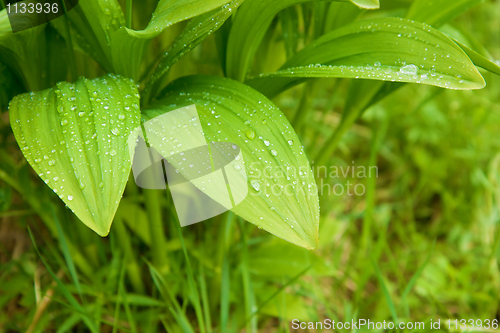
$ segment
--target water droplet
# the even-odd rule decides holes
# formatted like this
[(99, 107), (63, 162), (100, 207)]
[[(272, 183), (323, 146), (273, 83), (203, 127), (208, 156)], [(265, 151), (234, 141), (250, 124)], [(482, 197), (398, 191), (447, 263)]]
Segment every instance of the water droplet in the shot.
[(249, 130), (245, 132), (246, 135), (248, 139), (253, 140), (255, 139), (255, 132), (253, 130)]
[(116, 156), (117, 154), (118, 153), (114, 150), (111, 150), (110, 153), (111, 156)]
[(411, 64), (400, 68), (400, 73), (403, 74), (413, 75), (417, 75), (418, 71), (418, 67), (415, 65)]
[(263, 141), (266, 146), (269, 146), (270, 145), (270, 141), (266, 140)]
[(51, 160), (48, 162), (49, 166), (53, 166), (57, 163), (56, 162), (55, 160)]
[(271, 154), (274, 156), (277, 156), (278, 154), (276, 150), (271, 150)]
[(66, 198), (70, 201), (71, 201), (75, 198), (74, 197), (70, 195)]
[(294, 141), (293, 140), (289, 140), (288, 143), (291, 147), (294, 143)]
[(255, 180), (251, 180), (250, 183), (253, 188), (258, 192), (260, 191), (260, 186), (259, 182)]

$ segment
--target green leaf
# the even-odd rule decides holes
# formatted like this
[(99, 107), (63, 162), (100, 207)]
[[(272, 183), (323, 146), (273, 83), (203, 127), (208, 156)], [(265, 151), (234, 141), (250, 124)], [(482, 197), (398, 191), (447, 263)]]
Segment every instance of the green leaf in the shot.
[(456, 40), (455, 41), (465, 52), (469, 57), (473, 63), (477, 66), (487, 70), (498, 75), (500, 75), (500, 64), (493, 61), (485, 57), (467, 46)]
[(8, 104), (12, 97), (21, 92), (22, 92), (22, 88), (13, 74), (4, 64), (0, 62), (0, 112), (6, 111)]
[[(196, 105), (207, 142), (229, 142), (240, 145), (248, 178), (249, 193), (245, 200), (231, 210), (237, 215), (277, 236), (302, 247), (313, 249), (318, 245), (318, 230), (319, 207), (315, 181), (307, 158), (296, 134), (284, 115), (264, 96), (245, 85), (232, 80), (208, 76), (192, 76), (179, 79), (167, 87), (168, 93), (144, 112), (145, 119), (150, 120), (167, 112), (194, 104)], [(163, 156), (171, 156), (169, 147), (161, 148), (156, 147)]]
[(94, 80), (80, 79), (74, 84), (59, 83), (57, 87), (40, 92), (20, 95), (14, 98), (10, 105), (10, 121), (16, 139), (25, 157), (29, 163), (46, 184), (53, 189), (82, 222), (101, 236), (107, 235), (130, 173), (131, 164), (127, 140), (130, 132), (140, 125), (139, 96), (134, 82), (118, 76), (111, 75)]
[[(285, 8), (298, 4), (316, 0), (276, 0), (272, 1), (264, 0), (247, 0), (240, 8), (234, 20), (232, 29), (229, 37), (226, 69), (228, 76), (239, 81), (244, 81), (252, 60), (263, 38), (275, 15)], [(378, 8), (378, 0), (371, 1), (367, 0), (353, 1), (352, 2), (361, 7), (370, 8)]]
[(65, 46), (61, 37), (52, 27), (46, 24), (18, 32), (13, 33), (8, 22), (8, 18), (5, 10), (0, 11), (0, 57), (2, 61), (24, 86), (26, 90), (35, 91), (43, 90), (52, 86), (57, 82), (65, 79), (67, 71), (67, 64), (64, 56)]
[(72, 33), (70, 38), (74, 38), (78, 46), (90, 55), (108, 72), (114, 72), (111, 47), (111, 37), (121, 26), (125, 25), (125, 21), (123, 13), (120, 6), (116, 0), (86, 0), (81, 2), (65, 15), (51, 22), (65, 38), (69, 38), (64, 31), (64, 20), (68, 19)]
[(122, 26), (119, 30), (115, 32), (111, 38), (111, 49), (112, 59), (116, 73), (121, 74), (134, 79), (138, 78), (140, 66), (142, 60), (148, 44), (151, 39), (159, 35), (164, 29), (182, 21), (192, 18), (222, 6), (227, 5), (223, 8), (231, 13), (232, 7), (227, 4), (232, 0), (161, 0), (156, 9), (148, 26), (143, 30), (138, 31)]
[(241, 4), (244, 0), (234, 0), (229, 3), (217, 9), (199, 16), (191, 20), (183, 31), (178, 37), (167, 53), (164, 54), (157, 67), (152, 75), (145, 92), (145, 100), (149, 101), (151, 96), (155, 96), (157, 92), (161, 89), (162, 78), (164, 78), (173, 64), (175, 64), (180, 58), (200, 44), (206, 38), (215, 31), (220, 28), (223, 24)]
[(416, 0), (410, 8), (406, 17), (409, 19), (429, 24), (433, 26), (438, 27), (449, 21), (476, 5), (485, 1), (483, 0), (456, 0), (452, 1), (446, 0)]
[(248, 81), (249, 85), (271, 97), (287, 88), (302, 82), (304, 78), (327, 77), (355, 78), (399, 82), (421, 83), (451, 89), (482, 89), (485, 85), (485, 81), (465, 52), (445, 35), (428, 25), (399, 18), (381, 18), (356, 22), (328, 33), (309, 45), (286, 62), (279, 72), (264, 75)]

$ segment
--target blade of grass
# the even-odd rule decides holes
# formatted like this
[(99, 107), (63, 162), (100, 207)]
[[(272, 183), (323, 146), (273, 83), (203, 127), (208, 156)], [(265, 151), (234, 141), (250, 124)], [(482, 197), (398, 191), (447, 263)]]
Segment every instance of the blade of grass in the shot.
[(312, 263), (302, 271), (300, 272), (286, 283), (282, 286), (274, 293), (259, 306), (257, 310), (253, 311), (251, 315), (246, 319), (246, 322), (250, 321), (256, 314), (260, 313), (261, 310), (276, 297), (287, 287), (294, 283), (296, 281), (306, 273), (313, 267), (317, 264), (316, 263)]
[(169, 308), (174, 317), (177, 322), (182, 328), (184, 332), (189, 333), (193, 333), (195, 332), (191, 325), (189, 321), (186, 317), (179, 304), (177, 300), (171, 292), (166, 283), (164, 279), (157, 269), (150, 263), (146, 261), (149, 267), (152, 278), (154, 283), (160, 292), (165, 301), (169, 302), (170, 301), (174, 308), (170, 306)]
[[(371, 234), (371, 227), (373, 220), (373, 215), (375, 204), (375, 190), (377, 177), (370, 174), (367, 180), (366, 201), (366, 207), (363, 219), (363, 223), (362, 238), (360, 250), (360, 258), (364, 258), (366, 252), (369, 245), (369, 238)], [(374, 130), (367, 169), (370, 170), (370, 167), (377, 165), (377, 155), (388, 128), (388, 119), (383, 119), (381, 126), (377, 123), (373, 126)]]
[(174, 223), (178, 233), (186, 262), (187, 267), (188, 281), (190, 293), (190, 297), (194, 307), (199, 326), (200, 332), (205, 333), (206, 331), (203, 315), (202, 307), (201, 305), (200, 298), (194, 277), (194, 275), (185, 244), (184, 240), (178, 219), (176, 217), (176, 221)]
[(28, 232), (30, 236), (32, 243), (37, 254), (49, 273), (56, 282), (59, 288), (63, 295), (71, 305), (71, 307), (84, 314), (83, 320), (89, 329), (94, 333), (98, 333), (98, 331), (94, 325), (93, 321), (92, 321), (90, 316), (84, 310), (77, 301), (71, 294), (60, 280), (52, 270), (48, 264), (43, 258), (36, 245), (34, 237), (29, 227), (28, 228)]
[(376, 274), (377, 278), (378, 279), (388, 306), (391, 313), (392, 319), (393, 317), (394, 322), (398, 322), (398, 316), (392, 299), (390, 295), (390, 293), (385, 282), (382, 274), (377, 263), (374, 259), (372, 255), (370, 253), (370, 259)]
[(66, 238), (61, 226), (58, 218), (53, 206), (51, 206), (52, 214), (56, 225), (60, 246), (68, 268), (69, 272), (81, 298), (83, 300), (81, 287), (74, 263), (66, 241)]
[[(114, 317), (114, 322), (113, 333), (117, 333), (117, 325), (119, 321), (120, 315), (120, 307), (121, 299), (119, 296), (116, 301)], [(122, 289), (124, 281), (125, 269), (126, 265), (125, 264), (125, 259), (121, 264), (121, 266), (119, 280), (117, 293), (119, 294)]]
[(202, 304), (203, 304), (204, 315), (207, 331), (208, 333), (212, 332), (212, 323), (211, 319), (210, 308), (208, 299), (207, 288), (205, 277), (204, 267), (202, 263), (200, 261), (199, 268), (199, 280), (201, 295)]
[(421, 265), (412, 277), (405, 289), (401, 297), (401, 303), (405, 309), (407, 319), (408, 318), (410, 317), (409, 309), (408, 305), (406, 301), (408, 296), (416, 282), (423, 272), (429, 261), (434, 251), (436, 243), (437, 240), (435, 239), (424, 263)]

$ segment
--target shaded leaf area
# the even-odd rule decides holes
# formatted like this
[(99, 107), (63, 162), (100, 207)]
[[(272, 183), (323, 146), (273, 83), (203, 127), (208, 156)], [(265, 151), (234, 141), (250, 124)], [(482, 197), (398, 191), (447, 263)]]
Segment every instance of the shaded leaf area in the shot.
[(55, 29), (47, 24), (19, 32), (13, 33), (8, 20), (7, 10), (2, 10), (0, 13), (0, 59), (17, 78), (27, 91), (37, 91), (49, 88), (58, 82), (66, 79), (67, 71), (67, 62), (64, 54), (66, 51), (64, 40), (55, 30)]
[[(229, 36), (228, 42), (226, 71), (228, 77), (241, 81), (245, 80), (249, 68), (257, 50), (265, 35), (275, 15), (285, 8), (302, 3), (318, 1), (316, 0), (278, 0), (274, 1), (260, 0), (246, 0), (238, 12), (233, 23), (233, 27)], [(378, 7), (378, 1), (363, 0), (355, 1), (351, 2), (361, 7), (373, 9)]]
[(485, 86), (484, 80), (465, 52), (446, 36), (428, 25), (399, 18), (384, 18), (355, 22), (325, 35), (309, 45), (289, 59), (278, 72), (262, 75), (246, 82), (251, 86), (269, 96), (273, 96), (288, 88), (301, 82), (306, 78), (319, 77), (332, 77), (355, 78), (399, 82), (422, 83), (452, 89), (479, 89)]
[(60, 83), (54, 88), (35, 93), (24, 94), (14, 98), (10, 105), (10, 115), (11, 125), (20, 148), (28, 162), (48, 186), (53, 189), (82, 222), (101, 236), (107, 235), (130, 173), (131, 163), (127, 141), (130, 132), (140, 125), (139, 96), (135, 84), (131, 81), (118, 76), (109, 76), (94, 80), (80, 79), (74, 84)]
[(0, 111), (6, 111), (10, 100), (17, 94), (23, 91), (21, 86), (17, 80), (15, 76), (4, 64), (0, 62)]
[(215, 31), (220, 28), (223, 24), (241, 4), (245, 0), (235, 0), (221, 7), (196, 17), (191, 20), (180, 35), (176, 39), (174, 43), (167, 52), (163, 55), (149, 81), (145, 93), (145, 100), (148, 101), (161, 89), (163, 80), (171, 67), (182, 57), (201, 43), (210, 35)]
[(194, 104), (196, 105), (207, 141), (212, 142), (229, 142), (240, 145), (249, 182), (250, 191), (246, 199), (231, 210), (244, 219), (273, 234), (297, 245), (311, 249), (316, 247), (318, 240), (318, 230), (319, 208), (314, 178), (305, 153), (295, 132), (280, 110), (264, 96), (245, 85), (232, 80), (208, 76), (192, 76), (179, 79), (167, 87), (166, 95), (152, 104), (150, 108), (143, 112), (145, 119), (149, 120), (166, 112)]

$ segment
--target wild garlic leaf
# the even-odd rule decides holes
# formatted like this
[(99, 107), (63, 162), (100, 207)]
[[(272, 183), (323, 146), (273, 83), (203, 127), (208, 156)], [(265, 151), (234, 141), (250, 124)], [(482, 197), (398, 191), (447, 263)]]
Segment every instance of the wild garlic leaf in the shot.
[(327, 77), (355, 78), (398, 82), (421, 83), (451, 89), (484, 89), (485, 81), (465, 52), (454, 42), (444, 34), (426, 24), (398, 18), (380, 18), (371, 20), (359, 21), (333, 31), (318, 39), (290, 58), (278, 72), (262, 75), (246, 82), (251, 86), (271, 97), (291, 86), (302, 82), (304, 78)]
[(187, 25), (181, 34), (177, 38), (167, 53), (164, 54), (151, 77), (145, 92), (146, 97), (145, 100), (149, 102), (151, 96), (155, 96), (157, 91), (161, 89), (162, 79), (172, 66), (183, 56), (197, 46), (211, 34), (222, 26), (222, 25), (243, 2), (245, 0), (233, 0), (227, 4), (207, 13), (201, 15), (192, 19)]
[(168, 86), (166, 95), (146, 109), (143, 114), (146, 121), (150, 120), (167, 112), (195, 104), (197, 109), (207, 142), (230, 142), (239, 146), (243, 155), (248, 182), (249, 192), (245, 200), (231, 210), (248, 221), (273, 234), (297, 245), (311, 249), (317, 246), (318, 238), (319, 206), (315, 180), (308, 161), (298, 137), (286, 118), (274, 104), (261, 94), (241, 83), (228, 79), (209, 76), (192, 76), (179, 79)]
[(112, 59), (116, 73), (135, 79), (139, 76), (140, 65), (149, 42), (153, 38), (157, 36), (165, 29), (172, 25), (208, 12), (222, 6), (223, 9), (230, 13), (233, 7), (227, 4), (232, 0), (161, 0), (153, 14), (151, 21), (144, 30), (134, 30), (123, 26), (111, 35), (111, 49)]
[(125, 187), (131, 168), (131, 163), (127, 141), (129, 135), (140, 123), (139, 96), (134, 81), (117, 76), (109, 75), (102, 78), (91, 80), (81, 78), (73, 84), (62, 82), (53, 88), (39, 92), (20, 95), (13, 99), (9, 109), (11, 126), (17, 141), (27, 161), (48, 186), (53, 189), (82, 222), (101, 236), (106, 236), (109, 232), (111, 224)]
[[(264, 0), (246, 0), (239, 10), (233, 22), (233, 26), (229, 37), (228, 44), (226, 71), (229, 77), (240, 81), (244, 80), (252, 60), (261, 42), (275, 15), (284, 9), (301, 3), (319, 1), (317, 0), (276, 0), (272, 1)], [(377, 0), (372, 1), (368, 0), (353, 0), (352, 3), (362, 7), (378, 8), (378, 6), (373, 7)]]

